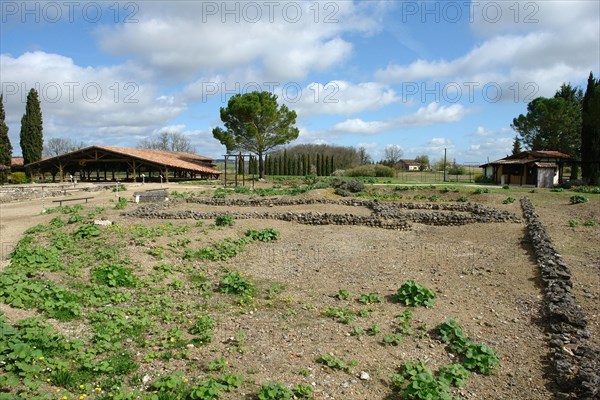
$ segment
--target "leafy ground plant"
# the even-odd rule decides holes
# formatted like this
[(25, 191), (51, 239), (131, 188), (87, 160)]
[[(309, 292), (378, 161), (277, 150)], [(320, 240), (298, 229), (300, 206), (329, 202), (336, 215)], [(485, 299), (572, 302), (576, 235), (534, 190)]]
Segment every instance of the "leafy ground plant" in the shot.
[(200, 315), (188, 332), (195, 335), (194, 341), (201, 344), (206, 344), (211, 342), (213, 337), (213, 329), (215, 328), (216, 324), (215, 320), (211, 317), (207, 315)]
[(243, 296), (253, 296), (256, 290), (254, 284), (248, 280), (242, 277), (238, 271), (234, 271), (226, 273), (222, 278), (220, 282), (219, 289), (222, 293), (233, 294)]
[(227, 214), (219, 214), (215, 219), (215, 225), (218, 226), (232, 226), (236, 223), (234, 219), (231, 215)]
[(446, 378), (436, 378), (430, 369), (421, 360), (409, 361), (404, 364), (398, 369), (398, 373), (390, 375), (392, 387), (399, 393), (402, 399), (435, 400), (458, 400), (458, 398), (450, 396), (451, 390), (447, 372), (444, 372)]
[(415, 307), (420, 306), (430, 307), (434, 305), (435, 293), (429, 289), (416, 283), (412, 280), (408, 280), (402, 284), (393, 297), (393, 301), (399, 302), (407, 306)]
[(589, 200), (585, 197), (580, 195), (575, 195), (570, 197), (570, 203), (573, 204), (578, 204), (585, 203)]
[(370, 293), (366, 294), (361, 294), (358, 299), (359, 302), (367, 305), (375, 303), (381, 303), (382, 299), (380, 295), (376, 293)]
[(494, 373), (499, 364), (499, 359), (494, 349), (484, 344), (476, 343), (468, 338), (462, 329), (454, 319), (450, 319), (439, 325), (436, 329), (440, 334), (442, 341), (449, 343), (449, 349), (457, 353), (462, 356), (461, 364), (468, 369), (486, 375), (490, 375)]
[(508, 196), (510, 197), (507, 197), (504, 201), (503, 199), (502, 204), (509, 204), (514, 203), (516, 199), (512, 197)]
[(342, 360), (334, 356), (326, 354), (317, 358), (316, 362), (320, 364), (324, 365), (334, 370), (338, 370), (347, 371), (349, 370), (349, 365)]
[(256, 394), (256, 395), (259, 400), (289, 400), (294, 396), (294, 392), (286, 387), (280, 383), (276, 382), (266, 382), (261, 385)]

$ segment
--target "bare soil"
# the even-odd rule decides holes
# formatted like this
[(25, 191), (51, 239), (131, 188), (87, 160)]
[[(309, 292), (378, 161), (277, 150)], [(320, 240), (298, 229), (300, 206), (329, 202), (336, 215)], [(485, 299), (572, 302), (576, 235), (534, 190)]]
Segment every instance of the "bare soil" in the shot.
[[(388, 377), (404, 361), (421, 359), (433, 370), (457, 360), (433, 333), (409, 336), (398, 346), (382, 346), (382, 336), (392, 331), (394, 319), (406, 309), (389, 299), (404, 281), (411, 279), (435, 291), (437, 298), (434, 307), (414, 309), (415, 322), (432, 328), (450, 318), (456, 318), (470, 338), (494, 347), (500, 357), (500, 367), (494, 376), (471, 375), (467, 384), (454, 392), (468, 399), (554, 399), (561, 390), (553, 384), (548, 363), (548, 337), (543, 331), (542, 296), (539, 272), (522, 223), (471, 224), (457, 227), (415, 225), (411, 231), (398, 231), (358, 226), (309, 226), (274, 220), (240, 220), (232, 227), (212, 231), (206, 238), (194, 233), (186, 234), (196, 247), (211, 241), (241, 236), (246, 229), (274, 228), (281, 233), (280, 240), (267, 244), (251, 244), (241, 254), (226, 262), (229, 268), (239, 270), (254, 280), (262, 290), (262, 306), (251, 309), (222, 306), (214, 342), (205, 352), (194, 348), (192, 360), (143, 364), (141, 374), (151, 375), (180, 368), (193, 372), (221, 354), (228, 359), (231, 369), (257, 383), (225, 398), (251, 398), (252, 391), (262, 382), (307, 383), (315, 387), (315, 398), (342, 399), (394, 399)], [(583, 222), (592, 219), (600, 225), (600, 196), (589, 195), (591, 202), (570, 206), (567, 194), (539, 191), (529, 194), (558, 251), (562, 253), (573, 274), (575, 297), (587, 314), (591, 333), (590, 343), (598, 348), (600, 341), (600, 226), (583, 226)], [(53, 216), (42, 214), (42, 199), (0, 205), (0, 234), (3, 260), (28, 227), (48, 221)], [(324, 316), (322, 311), (328, 307), (367, 308), (356, 301), (359, 294), (374, 292), (386, 297), (382, 303), (369, 306), (372, 310), (367, 317), (358, 317), (350, 324), (342, 324)], [(370, 214), (367, 208), (327, 205), (272, 207), (272, 211), (322, 212)], [(521, 215), (518, 203), (502, 205), (506, 193), (470, 195), (471, 200)], [(332, 354), (346, 361), (354, 360), (358, 363), (348, 372), (334, 371), (314, 362), (322, 354)], [(140, 267), (140, 274), (158, 262), (138, 246), (127, 244), (126, 251)], [(143, 224), (149, 226), (163, 224), (167, 221), (141, 220), (123, 217), (117, 210), (108, 210), (107, 217), (118, 225)], [(85, 209), (101, 206), (109, 208), (116, 194), (109, 192), (96, 193)], [(183, 204), (179, 208), (207, 211), (252, 211), (247, 208), (217, 207)], [(382, 332), (375, 335), (350, 336), (353, 327), (367, 328), (375, 323)], [(33, 313), (2, 305), (1, 310), (13, 321)], [(285, 290), (269, 302), (265, 301), (265, 291), (280, 284)], [(233, 349), (231, 338), (244, 332), (243, 352)], [(340, 288), (351, 292), (350, 300), (342, 301), (334, 297)], [(209, 274), (217, 274), (223, 264), (206, 262)], [(306, 196), (331, 196), (331, 191), (323, 190)], [(581, 222), (576, 229), (568, 226), (570, 218)], [(176, 220), (174, 225), (189, 225), (195, 222)], [(359, 379), (360, 372), (368, 372), (370, 380)], [(167, 238), (163, 239), (151, 246), (165, 245)], [(172, 185), (178, 192), (190, 189)], [(129, 188), (128, 195), (138, 188)]]

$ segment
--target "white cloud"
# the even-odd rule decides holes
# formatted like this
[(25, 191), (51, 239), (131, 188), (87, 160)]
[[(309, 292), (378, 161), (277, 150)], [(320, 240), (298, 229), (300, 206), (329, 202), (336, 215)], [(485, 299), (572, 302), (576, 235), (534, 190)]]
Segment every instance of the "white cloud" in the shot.
[(357, 32), (369, 34), (379, 29), (375, 16), (380, 10), (376, 3), (372, 6), (359, 5), (349, 1), (329, 2), (207, 2), (173, 1), (168, 3), (158, 2), (145, 2), (140, 4), (137, 23), (99, 29), (97, 35), (102, 49), (114, 55), (133, 57), (171, 77), (188, 78), (200, 75), (206, 75), (218, 69), (231, 69), (253, 65), (261, 69), (270, 80), (302, 79), (311, 71), (324, 71), (351, 56), (353, 45), (342, 37), (346, 33)]
[(356, 114), (368, 110), (376, 110), (397, 102), (400, 100), (394, 91), (387, 86), (374, 82), (368, 82), (356, 84), (346, 81), (338, 80), (334, 80), (324, 84), (313, 82), (302, 89), (300, 100), (295, 102), (288, 102), (288, 106), (297, 111), (299, 116), (303, 117), (311, 115), (333, 114), (338, 115), (347, 115)]
[(32, 52), (14, 58), (8, 55), (0, 55), (0, 65), (2, 69), (1, 85), (4, 98), (7, 122), (11, 127), (11, 136), (16, 137), (21, 116), (24, 112), (27, 94), (31, 88), (35, 88), (38, 92), (44, 123), (44, 133), (50, 136), (67, 136), (90, 143), (100, 142), (117, 144), (131, 141), (133, 136), (146, 133), (176, 116), (184, 110), (184, 105), (176, 104), (171, 97), (159, 95), (157, 86), (145, 82), (146, 71), (133, 64), (119, 65), (111, 67), (82, 67), (75, 64), (71, 58), (43, 52)]
[(391, 130), (393, 125), (389, 122), (378, 121), (374, 121), (366, 122), (360, 119), (351, 119), (335, 124), (332, 129), (335, 132), (362, 135), (375, 135), (386, 131)]
[(506, 156), (511, 153), (514, 137), (503, 137), (499, 138), (495, 137), (489, 137), (484, 140), (479, 140), (477, 143), (473, 143), (469, 145), (463, 155), (465, 159), (474, 160), (480, 162), (488, 158), (492, 161)]
[(377, 142), (361, 142), (357, 144), (357, 146), (358, 148), (363, 147), (368, 150), (377, 148), (378, 144)]
[(363, 135), (373, 135), (392, 130), (410, 127), (423, 126), (448, 123), (459, 121), (471, 111), (459, 104), (455, 104), (448, 106), (442, 106), (438, 103), (430, 103), (428, 106), (419, 108), (415, 113), (401, 116), (397, 118), (385, 121), (364, 121), (361, 119), (350, 119), (336, 124), (331, 128), (335, 132)]
[[(481, 87), (490, 83), (497, 85), (503, 89), (503, 101), (509, 101), (515, 98), (515, 91), (521, 89), (516, 101), (523, 100), (530, 91), (524, 85), (531, 83), (537, 86), (536, 95), (551, 95), (564, 82), (568, 82), (574, 76), (586, 77), (590, 70), (597, 70), (600, 53), (600, 23), (598, 19), (600, 3), (585, 1), (551, 1), (547, 2), (519, 2), (489, 2), (495, 5), (502, 4), (501, 20), (491, 23), (490, 17), (482, 18), (481, 13), (487, 2), (476, 2), (480, 13), (475, 13), (475, 19), (472, 25), (474, 30), (488, 36), (486, 40), (464, 55), (450, 60), (441, 59), (431, 60), (420, 59), (405, 65), (391, 64), (375, 73), (379, 81), (389, 83), (429, 81), (445, 84), (456, 82), (461, 86), (471, 82)], [(524, 24), (523, 18), (535, 8), (539, 9), (536, 13), (537, 23)], [(514, 11), (520, 7), (521, 13), (516, 24)]]
[[(478, 126), (472, 135), (478, 137), (488, 137), (500, 135), (513, 135), (516, 133), (510, 128), (505, 127), (497, 130), (490, 130), (482, 126)], [(477, 139), (480, 140), (482, 139)]]

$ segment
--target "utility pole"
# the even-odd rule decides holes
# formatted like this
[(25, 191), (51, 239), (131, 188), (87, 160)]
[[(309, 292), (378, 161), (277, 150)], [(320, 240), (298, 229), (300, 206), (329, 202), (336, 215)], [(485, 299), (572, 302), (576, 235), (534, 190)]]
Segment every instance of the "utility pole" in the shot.
[(447, 180), (446, 164), (447, 164), (446, 158), (447, 152), (446, 154), (447, 149), (445, 147), (444, 152), (444, 158), (443, 175), (444, 173), (443, 181), (446, 182)]

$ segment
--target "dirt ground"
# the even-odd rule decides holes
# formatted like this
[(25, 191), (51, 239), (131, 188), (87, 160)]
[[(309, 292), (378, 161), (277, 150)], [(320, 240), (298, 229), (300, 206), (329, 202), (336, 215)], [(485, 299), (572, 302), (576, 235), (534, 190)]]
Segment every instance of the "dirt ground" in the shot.
[[(500, 367), (494, 376), (471, 375), (466, 385), (454, 393), (468, 399), (552, 399), (561, 391), (549, 380), (547, 335), (543, 331), (541, 284), (533, 253), (527, 241), (524, 223), (496, 223), (446, 227), (415, 224), (411, 230), (399, 231), (357, 226), (309, 226), (274, 220), (239, 220), (227, 233), (240, 233), (248, 229), (274, 228), (281, 233), (281, 239), (266, 246), (250, 246), (229, 263), (266, 287), (278, 284), (285, 288), (281, 295), (281, 302), (270, 308), (228, 315), (220, 320), (212, 353), (198, 356), (211, 359), (220, 354), (229, 354), (232, 369), (258, 382), (273, 381), (310, 384), (315, 388), (316, 398), (349, 399), (394, 399), (386, 382), (399, 365), (408, 360), (423, 359), (434, 370), (456, 359), (434, 335), (409, 336), (399, 346), (382, 346), (383, 334), (391, 332), (394, 319), (406, 308), (387, 300), (371, 306), (371, 314), (345, 325), (323, 316), (321, 311), (330, 306), (361, 306), (354, 300), (362, 293), (377, 292), (388, 299), (405, 280), (412, 279), (437, 293), (435, 307), (414, 310), (415, 320), (432, 328), (450, 318), (456, 318), (470, 338), (494, 347), (500, 357)], [(600, 346), (600, 226), (586, 227), (583, 222), (594, 218), (600, 224), (600, 205), (598, 195), (586, 204), (569, 205), (567, 194), (543, 192), (529, 195), (555, 244), (571, 268), (576, 298), (588, 316), (592, 344)], [(3, 260), (27, 228), (49, 220), (53, 216), (41, 214), (42, 200), (0, 204), (0, 238)], [(332, 354), (344, 360), (359, 362), (349, 372), (331, 371), (314, 362), (321, 354)], [(505, 194), (472, 195), (471, 200), (521, 215), (519, 203), (502, 205)], [(285, 207), (285, 210), (369, 214), (366, 208), (317, 205)], [(118, 224), (158, 225), (166, 221), (140, 220), (123, 217), (114, 209), (109, 216)], [(87, 207), (107, 206), (115, 197), (114, 192), (95, 192)], [(244, 353), (230, 353), (228, 340), (238, 332), (245, 332)], [(376, 335), (350, 336), (352, 327), (368, 328), (374, 323), (383, 331)], [(179, 206), (194, 210), (249, 211), (245, 209), (210, 207), (194, 204)], [(353, 300), (341, 301), (334, 296), (341, 289), (349, 291)], [(153, 261), (146, 254), (132, 255), (142, 266)], [(568, 227), (571, 218), (581, 221), (578, 227)], [(369, 380), (360, 379), (360, 372), (368, 372)], [(308, 196), (326, 196), (328, 191), (322, 191)], [(126, 193), (130, 196), (138, 188), (130, 187)], [(189, 224), (193, 221), (173, 221), (174, 224)], [(191, 189), (172, 184), (179, 191)], [(3, 311), (8, 315), (12, 308), (4, 306)], [(236, 392), (230, 399), (241, 397)], [(155, 188), (147, 184), (143, 190)], [(243, 392), (241, 398), (251, 398)]]

